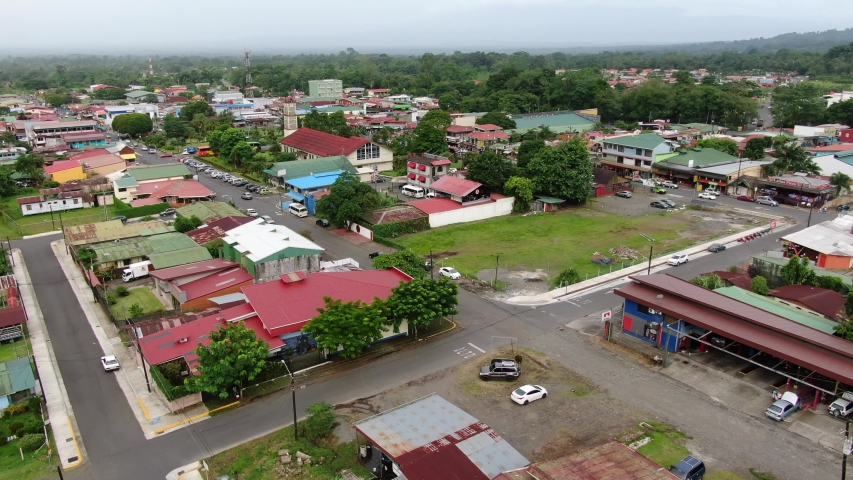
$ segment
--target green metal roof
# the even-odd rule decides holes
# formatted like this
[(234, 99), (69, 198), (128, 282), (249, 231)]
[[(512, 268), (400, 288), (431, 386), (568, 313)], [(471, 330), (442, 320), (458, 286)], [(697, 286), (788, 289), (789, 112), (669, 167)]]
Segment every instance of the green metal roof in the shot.
[[(810, 266), (818, 276), (830, 276), (838, 278), (846, 285), (853, 286), (853, 277), (832, 270), (828, 270), (815, 266), (814, 262), (809, 261)], [(781, 258), (765, 256), (754, 256), (753, 259), (760, 262), (764, 262), (782, 267), (786, 265), (790, 260), (787, 258)]]
[(35, 384), (35, 379), (29, 358), (25, 357), (0, 363), (0, 397), (11, 395), (15, 393), (25, 391), (34, 388)]
[(540, 197), (536, 197), (537, 200), (547, 204), (557, 204), (565, 202), (566, 200), (553, 197)]
[(114, 183), (117, 187), (122, 188), (137, 186), (138, 182), (132, 177), (128, 176), (124, 176), (115, 180)]
[(99, 263), (107, 263), (137, 258), (146, 256), (153, 252), (153, 250), (148, 240), (152, 237), (137, 237), (133, 238), (120, 239), (116, 241), (96, 244), (88, 246), (95, 252)]
[(737, 163), (739, 159), (735, 157), (715, 149), (709, 148), (693, 148), (679, 151), (674, 154), (656, 162), (659, 165), (671, 164), (683, 166), (689, 166), (692, 160), (692, 168), (700, 168), (712, 165), (731, 163)]
[(127, 175), (131, 176), (138, 182), (175, 177), (188, 177), (192, 175), (188, 168), (182, 164), (172, 164), (141, 167), (135, 167), (127, 169)]
[(196, 246), (168, 252), (150, 254), (148, 257), (155, 269), (162, 269), (212, 259), (212, 257), (206, 247)]
[(156, 94), (157, 93), (140, 90), (136, 90), (138, 91), (132, 91), (125, 94), (126, 97), (135, 98), (142, 98), (148, 95), (158, 95)]
[(168, 252), (190, 248), (198, 246), (192, 239), (183, 233), (176, 232), (172, 232), (148, 237), (148, 241), (151, 247), (152, 251), (151, 253), (159, 253)]
[(665, 140), (659, 135), (652, 133), (648, 133), (644, 134), (632, 135), (602, 139), (602, 143), (625, 146), (636, 148), (653, 149), (664, 143)]
[[(298, 160), (286, 162), (279, 162), (275, 163), (268, 169), (264, 170), (264, 173), (286, 180), (304, 177), (314, 174), (342, 170), (355, 174), (357, 170), (345, 156), (332, 156), (330, 157), (323, 157), (304, 160)], [(279, 177), (276, 174), (281, 170), (285, 170), (285, 174)]]
[(774, 300), (734, 286), (713, 290), (716, 292), (738, 301), (812, 328), (831, 335), (834, 334), (834, 328), (838, 323), (802, 311), (791, 307)]
[(547, 126), (551, 130), (558, 133), (576, 130), (580, 132), (589, 130), (594, 122), (577, 114), (569, 112), (555, 113), (512, 115), (511, 118), (516, 124), (516, 128), (511, 130), (517, 132), (524, 133), (525, 131), (543, 126)]
[(177, 213), (182, 217), (188, 218), (195, 216), (204, 222), (208, 222), (230, 216), (246, 216), (241, 212), (230, 204), (223, 202), (218, 202), (202, 201), (183, 207), (177, 209)]

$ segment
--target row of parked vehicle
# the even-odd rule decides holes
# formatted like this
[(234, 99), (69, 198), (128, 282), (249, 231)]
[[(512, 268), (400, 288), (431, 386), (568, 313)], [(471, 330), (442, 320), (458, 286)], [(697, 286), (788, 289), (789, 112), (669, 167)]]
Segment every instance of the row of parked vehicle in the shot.
[(231, 184), (237, 187), (244, 187), (248, 194), (247, 198), (242, 195), (240, 196), (245, 199), (252, 199), (251, 193), (256, 193), (260, 195), (268, 195), (272, 193), (272, 190), (264, 186), (252, 183), (236, 175), (220, 171), (211, 166), (199, 161), (186, 159), (181, 159), (182, 163), (191, 168), (195, 168), (199, 174), (205, 173), (211, 177)]

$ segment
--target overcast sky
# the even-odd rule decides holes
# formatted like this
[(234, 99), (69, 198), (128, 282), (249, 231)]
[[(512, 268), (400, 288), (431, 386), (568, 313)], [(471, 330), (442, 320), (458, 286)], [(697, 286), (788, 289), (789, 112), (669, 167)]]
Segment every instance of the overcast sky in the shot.
[(517, 49), (536, 47), (563, 48), (577, 46), (686, 43), (768, 37), (784, 33), (848, 28), (853, 25), (853, 9), (836, 7), (821, 14), (807, 12), (801, 0), (715, 0), (704, 2), (677, 0), (361, 0), (248, 0), (147, 0), (143, 2), (123, 0), (0, 0), (0, 20), (4, 26), (0, 54), (53, 53), (239, 53), (248, 48), (258, 53), (335, 52), (351, 47), (363, 53), (409, 49), (413, 51)]

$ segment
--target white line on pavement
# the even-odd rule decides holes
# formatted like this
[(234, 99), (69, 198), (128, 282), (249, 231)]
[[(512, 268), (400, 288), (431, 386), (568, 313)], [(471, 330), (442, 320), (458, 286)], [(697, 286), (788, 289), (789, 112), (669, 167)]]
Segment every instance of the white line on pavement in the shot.
[(482, 353), (486, 353), (485, 350), (484, 350), (469, 342), (468, 345), (469, 345)]

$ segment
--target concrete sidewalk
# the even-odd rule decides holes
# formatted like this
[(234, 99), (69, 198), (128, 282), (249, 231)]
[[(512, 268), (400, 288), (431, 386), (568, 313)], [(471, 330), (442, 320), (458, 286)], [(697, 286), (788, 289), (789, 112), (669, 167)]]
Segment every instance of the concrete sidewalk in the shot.
[(137, 362), (137, 355), (131, 342), (124, 343), (117, 328), (97, 303), (85, 278), (74, 262), (70, 254), (66, 253), (64, 240), (59, 240), (51, 244), (54, 253), (105, 355), (116, 355), (122, 368), (115, 372), (117, 381), (145, 435), (149, 439), (156, 437), (165, 431), (186, 426), (208, 418), (208, 409), (202, 404), (176, 414), (171, 413), (165, 404), (155, 392), (157, 387), (149, 375), (150, 391), (146, 379), (146, 373)]
[(63, 469), (73, 468), (83, 463), (85, 455), (82, 443), (77, 435), (77, 428), (72, 409), (50, 341), (41, 311), (34, 293), (31, 279), (25, 265), (22, 253), (18, 248), (11, 251), (14, 262), (14, 272), (25, 311), (27, 315), (27, 326), (31, 345), (46, 406), (57, 454)]

